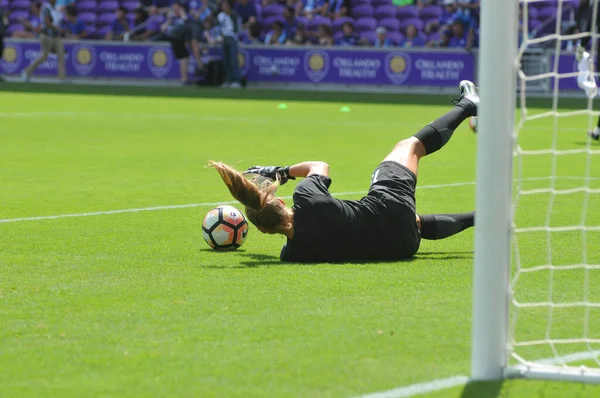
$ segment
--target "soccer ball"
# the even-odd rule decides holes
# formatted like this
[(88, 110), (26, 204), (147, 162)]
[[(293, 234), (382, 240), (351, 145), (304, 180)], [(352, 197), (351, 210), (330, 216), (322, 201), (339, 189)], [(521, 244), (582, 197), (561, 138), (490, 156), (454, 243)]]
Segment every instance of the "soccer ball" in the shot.
[(478, 132), (477, 131), (478, 120), (477, 117), (471, 117), (469, 120), (469, 126), (474, 133)]
[(240, 247), (246, 240), (249, 226), (243, 213), (232, 206), (220, 206), (209, 211), (203, 221), (202, 230), (204, 239), (210, 247), (216, 250), (234, 250)]

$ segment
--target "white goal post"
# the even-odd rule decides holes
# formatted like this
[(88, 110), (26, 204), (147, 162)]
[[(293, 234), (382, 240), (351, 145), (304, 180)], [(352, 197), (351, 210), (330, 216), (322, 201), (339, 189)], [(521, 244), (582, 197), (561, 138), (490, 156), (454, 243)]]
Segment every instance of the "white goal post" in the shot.
[[(597, 256), (590, 259), (589, 233), (600, 231), (598, 217), (591, 226), (587, 209), (591, 197), (600, 198), (600, 183), (591, 187), (591, 181), (600, 180), (600, 175), (591, 174), (600, 161), (600, 146), (592, 146), (590, 138), (585, 137), (585, 130), (594, 128), (598, 115), (591, 99), (587, 101), (587, 108), (575, 111), (559, 109), (560, 79), (576, 79), (577, 72), (559, 70), (559, 62), (565, 41), (574, 42), (586, 35), (592, 35), (592, 58), (596, 59), (596, 27), (592, 26), (592, 32), (563, 33), (562, 17), (567, 6), (573, 7), (574, 1), (556, 0), (557, 14), (554, 31), (541, 38), (528, 37), (528, 7), (542, 0), (481, 0), (478, 81), (480, 101), (478, 113), (475, 253), (474, 257), (471, 377), (473, 381), (498, 380), (511, 377), (565, 380), (600, 383), (600, 293), (600, 261)], [(544, 219), (534, 226), (520, 225), (517, 213), (520, 198), (547, 195), (550, 209), (539, 209)], [(553, 95), (551, 111), (529, 115), (527, 108), (527, 86), (548, 81)], [(536, 47), (540, 44), (547, 44), (555, 52), (548, 56), (547, 71), (541, 70), (534, 75), (523, 73), (522, 59), (528, 46)], [(581, 207), (573, 207), (573, 225), (555, 227), (552, 206), (569, 195), (582, 195)], [(540, 234), (540, 249), (549, 251), (540, 264), (529, 264), (527, 255), (519, 252), (521, 237), (528, 234)], [(581, 299), (564, 302), (558, 288), (573, 289), (574, 283), (558, 283), (558, 275), (569, 270), (581, 273)], [(564, 232), (578, 234), (582, 255), (576, 259), (560, 260), (560, 251), (573, 249), (566, 244), (561, 248), (553, 234)], [(540, 337), (530, 330), (515, 332), (519, 325), (517, 314), (531, 310), (546, 318)], [(587, 116), (587, 123), (580, 123), (581, 129), (579, 142), (564, 140), (559, 119)], [(521, 279), (548, 272), (548, 287), (541, 290), (547, 295), (541, 299), (523, 287)], [(523, 178), (523, 158), (527, 157), (526, 164), (535, 164), (529, 160), (547, 156), (549, 175)], [(557, 164), (563, 164), (565, 157), (576, 155), (585, 166), (579, 175), (561, 175), (557, 170)], [(577, 317), (555, 315), (560, 310), (578, 311), (581, 323), (576, 332), (564, 325)], [(547, 129), (548, 145), (544, 140), (545, 147), (530, 149), (536, 130)], [(522, 185), (523, 180), (549, 181), (547, 186), (531, 188)], [(519, 8), (523, 7), (524, 33), (522, 43), (519, 47)], [(580, 185), (563, 189), (559, 183), (561, 178), (580, 181)], [(520, 112), (518, 120), (515, 116), (517, 91), (520, 95)], [(594, 18), (600, 11), (599, 0), (592, 0)], [(556, 333), (557, 326), (553, 323), (560, 323), (560, 332), (574, 334), (565, 337)], [(600, 239), (593, 242), (600, 253)], [(526, 133), (526, 144), (521, 145), (520, 139)], [(576, 65), (575, 54), (572, 50), (572, 63)], [(535, 127), (528, 129), (528, 122), (533, 122)], [(526, 327), (536, 323), (530, 320)]]

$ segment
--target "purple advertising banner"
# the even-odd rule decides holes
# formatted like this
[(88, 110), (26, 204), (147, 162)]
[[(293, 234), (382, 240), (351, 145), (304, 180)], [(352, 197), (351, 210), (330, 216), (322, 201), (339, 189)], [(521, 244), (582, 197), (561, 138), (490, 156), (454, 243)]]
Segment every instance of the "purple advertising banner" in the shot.
[(341, 84), (354, 85), (380, 85), (384, 86), (397, 85), (420, 86), (455, 86), (461, 79), (474, 80), (475, 68), (474, 55), (463, 52), (428, 52), (386, 51), (371, 51), (344, 49), (294, 49), (286, 50), (254, 47), (240, 49), (240, 66), (249, 81)]
[[(353, 85), (408, 86), (455, 86), (461, 79), (475, 80), (475, 55), (464, 52), (411, 52), (391, 49), (384, 51), (352, 49), (320, 49), (304, 48), (293, 49), (258, 47), (241, 48), (238, 57), (242, 73), (251, 82), (315, 83)], [(179, 63), (173, 56), (169, 45), (158, 43), (150, 44), (125, 45), (117, 43), (89, 42), (65, 43), (67, 76), (74, 77), (135, 79), (179, 79)], [(16, 75), (39, 55), (40, 50), (38, 42), (6, 40), (4, 55), (0, 63), (0, 74)], [(57, 57), (51, 54), (34, 74), (48, 77), (57, 74)], [(211, 49), (210, 57), (219, 56), (219, 49)]]

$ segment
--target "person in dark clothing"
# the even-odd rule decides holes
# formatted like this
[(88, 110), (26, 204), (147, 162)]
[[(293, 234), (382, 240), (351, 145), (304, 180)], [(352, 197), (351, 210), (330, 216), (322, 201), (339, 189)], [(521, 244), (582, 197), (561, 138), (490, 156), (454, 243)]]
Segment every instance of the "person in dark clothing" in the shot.
[[(328, 190), (332, 182), (328, 175), (329, 167), (325, 162), (305, 162), (286, 167), (270, 166), (253, 166), (243, 173), (255, 176), (250, 181), (241, 173), (223, 163), (211, 162), (235, 199), (245, 205), (248, 219), (263, 233), (286, 235), (287, 241), (280, 254), (280, 260), (288, 262), (342, 262), (365, 261), (395, 261), (410, 258), (418, 251), (421, 238), (434, 240), (446, 238), (473, 226), (476, 213), (417, 215), (415, 195), (419, 159), (441, 149), (450, 139), (454, 131), (465, 119), (476, 115), (479, 98), (475, 85), (468, 81), (462, 81), (460, 85), (461, 97), (456, 103), (455, 108), (423, 128), (410, 138), (400, 141), (374, 172), (368, 194), (360, 200), (342, 200), (332, 197)], [(279, 185), (298, 177), (303, 177), (294, 190), (292, 208), (286, 207), (282, 199), (276, 197), (275, 192)]]
[[(576, 50), (576, 58), (579, 63), (582, 60), (583, 56), (591, 41), (593, 32), (597, 34), (600, 33), (600, 8), (598, 0), (582, 0), (577, 13), (578, 28), (579, 32), (588, 32), (591, 34), (582, 38)], [(600, 140), (600, 116), (598, 119), (597, 126), (593, 131), (587, 133), (592, 139), (597, 141)], [(596, 67), (600, 62), (600, 52), (596, 47)], [(594, 6), (598, 7), (595, 19), (594, 21)], [(592, 54), (590, 59), (593, 60), (594, 53)], [(592, 64), (592, 70), (594, 69)]]

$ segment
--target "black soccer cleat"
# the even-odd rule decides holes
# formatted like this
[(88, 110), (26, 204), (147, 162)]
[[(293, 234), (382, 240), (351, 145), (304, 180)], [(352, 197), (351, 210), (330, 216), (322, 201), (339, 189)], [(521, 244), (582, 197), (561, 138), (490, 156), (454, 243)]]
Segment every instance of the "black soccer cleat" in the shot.
[(591, 139), (598, 141), (600, 141), (600, 129), (598, 128), (597, 128), (593, 131), (588, 133), (588, 136), (592, 138)]

